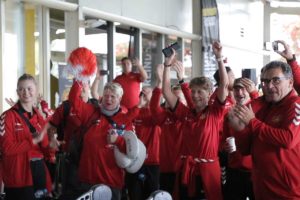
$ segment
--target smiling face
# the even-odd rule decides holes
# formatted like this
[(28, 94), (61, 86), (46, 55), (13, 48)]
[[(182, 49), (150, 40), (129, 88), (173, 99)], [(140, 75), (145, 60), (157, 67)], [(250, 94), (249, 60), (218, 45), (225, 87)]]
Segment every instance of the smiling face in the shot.
[(268, 70), (263, 73), (261, 77), (262, 83), (262, 88), (266, 101), (274, 103), (278, 102), (288, 95), (288, 93), (292, 90), (293, 86), (293, 80), (292, 78), (285, 75), (280, 67), (276, 68), (273, 68)]
[(246, 104), (250, 99), (250, 96), (248, 92), (245, 87), (238, 86), (234, 86), (233, 89), (233, 94), (237, 104), (242, 105)]
[(26, 79), (24, 80), (20, 80), (18, 83), (17, 89), (17, 93), (19, 98), (19, 101), (23, 104), (34, 104), (37, 98), (37, 87), (35, 81), (30, 79)]
[(201, 86), (200, 86), (195, 85), (191, 87), (191, 96), (194, 104), (196, 108), (196, 110), (203, 110), (208, 104), (211, 93), (209, 92)]
[(194, 104), (197, 111), (202, 111), (208, 104), (209, 99), (212, 93), (212, 89), (213, 87), (212, 83), (209, 78), (205, 77), (196, 77), (191, 80), (189, 86), (191, 90), (191, 96)]

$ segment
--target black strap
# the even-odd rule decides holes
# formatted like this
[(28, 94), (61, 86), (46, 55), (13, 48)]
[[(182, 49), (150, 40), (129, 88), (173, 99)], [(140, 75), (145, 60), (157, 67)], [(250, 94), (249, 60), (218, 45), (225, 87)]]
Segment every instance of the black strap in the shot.
[(67, 118), (70, 112), (70, 108), (71, 106), (69, 101), (67, 100), (62, 102), (63, 112), (63, 116), (61, 121), (60, 122), (57, 126), (57, 133), (58, 135), (57, 139), (59, 140), (63, 140), (64, 138), (64, 130), (67, 124)]
[(22, 108), (20, 104), (19, 106), (19, 109), (15, 108), (14, 109), (20, 116), (25, 122), (29, 128), (31, 133), (33, 137), (36, 137), (37, 135), (36, 129), (35, 128), (30, 122), (28, 119), (28, 118), (25, 117), (23, 113), (24, 112), (24, 108), (22, 112)]
[(65, 101), (63, 101), (63, 122), (65, 122), (67, 118), (67, 115), (68, 117), (70, 110), (70, 106), (71, 108), (69, 101), (67, 100)]
[(120, 130), (124, 130), (125, 129), (125, 125), (124, 124), (120, 125), (119, 125), (109, 116), (103, 114), (103, 115), (107, 120), (115, 129)]

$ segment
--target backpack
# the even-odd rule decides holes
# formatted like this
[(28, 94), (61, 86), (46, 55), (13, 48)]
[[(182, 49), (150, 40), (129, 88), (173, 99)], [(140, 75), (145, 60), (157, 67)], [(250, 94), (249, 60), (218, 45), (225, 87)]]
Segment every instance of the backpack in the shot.
[[(89, 118), (87, 123), (82, 125), (76, 130), (76, 134), (74, 133), (70, 140), (69, 145), (67, 156), (68, 161), (78, 166), (79, 164), (81, 153), (82, 152), (83, 140), (85, 134), (89, 129), (90, 127), (96, 123), (98, 118), (99, 118), (99, 110), (95, 110), (93, 114)], [(96, 107), (99, 105), (94, 102), (89, 102), (91, 101), (87, 102), (90, 103), (94, 105)]]

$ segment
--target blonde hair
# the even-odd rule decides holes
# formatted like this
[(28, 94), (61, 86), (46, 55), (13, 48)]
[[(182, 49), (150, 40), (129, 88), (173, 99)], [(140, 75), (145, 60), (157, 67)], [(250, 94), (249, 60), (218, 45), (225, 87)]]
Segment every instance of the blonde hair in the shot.
[(32, 75), (28, 74), (24, 73), (26, 74), (24, 74), (18, 78), (17, 85), (18, 88), (20, 83), (21, 82), (26, 80), (30, 80), (33, 81), (36, 86), (37, 86), (37, 83), (35, 79)]
[(210, 79), (206, 77), (202, 76), (203, 77), (198, 77), (194, 78), (190, 81), (189, 86), (191, 89), (193, 86), (197, 86), (202, 87), (202, 88), (210, 93), (212, 93), (213, 89), (213, 85)]
[(122, 97), (123, 95), (123, 89), (121, 85), (117, 83), (111, 82), (107, 83), (106, 84), (104, 87), (104, 91), (108, 89), (115, 93), (118, 97)]

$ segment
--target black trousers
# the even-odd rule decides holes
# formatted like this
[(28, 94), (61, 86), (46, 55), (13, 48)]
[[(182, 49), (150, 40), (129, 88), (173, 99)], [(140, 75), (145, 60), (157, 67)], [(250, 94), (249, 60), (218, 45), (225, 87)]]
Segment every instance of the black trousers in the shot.
[(226, 179), (226, 183), (224, 187), (225, 191), (224, 192), (224, 200), (246, 200), (247, 196), (250, 200), (254, 200), (254, 197), (252, 184), (251, 177), (251, 173), (247, 171), (243, 171), (238, 169), (227, 168), (226, 174), (227, 173)]
[(173, 194), (176, 181), (176, 174), (175, 172), (173, 173), (160, 173), (160, 189), (168, 192), (168, 193), (172, 195)]
[[(44, 161), (44, 160), (40, 159), (42, 160), (38, 160), (32, 161), (30, 162), (31, 166), (31, 170), (33, 182), (33, 187), (34, 191), (35, 199), (43, 200), (46, 199), (47, 192), (46, 187), (46, 165)], [(37, 196), (37, 193), (43, 193), (41, 194)]]
[(35, 199), (34, 195), (34, 191), (33, 187), (28, 187), (16, 188), (12, 188), (6, 187), (4, 188), (5, 196), (5, 200), (33, 200)]
[(126, 181), (126, 186), (128, 190), (129, 199), (132, 200), (138, 200), (147, 199), (150, 195), (153, 192), (159, 189), (159, 166), (157, 165), (144, 165), (138, 172), (133, 174), (127, 173), (126, 176), (125, 183)]

